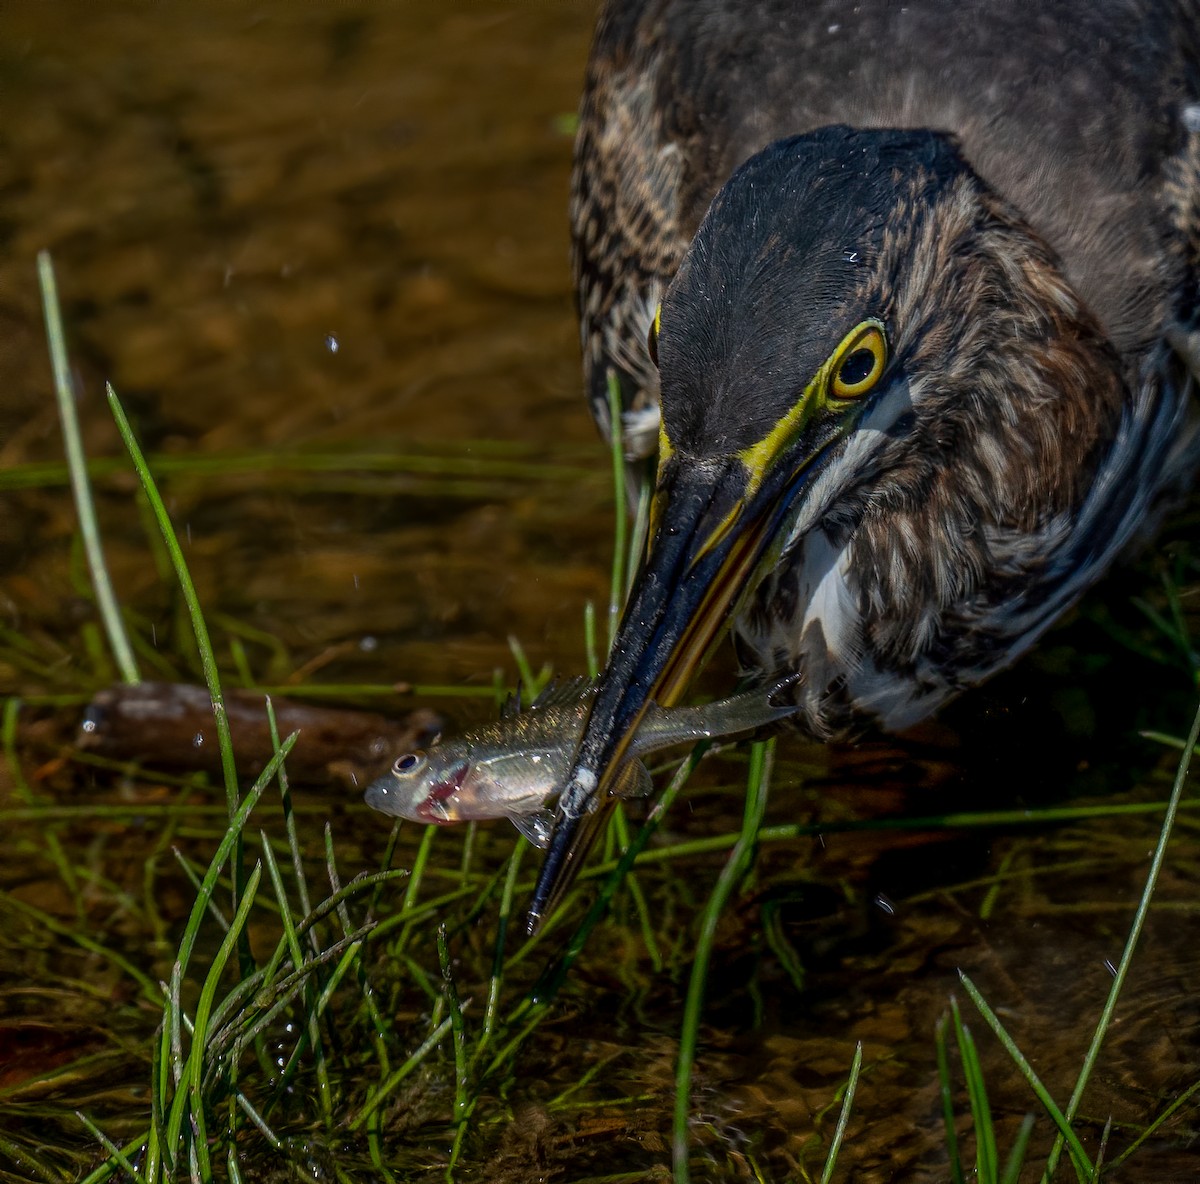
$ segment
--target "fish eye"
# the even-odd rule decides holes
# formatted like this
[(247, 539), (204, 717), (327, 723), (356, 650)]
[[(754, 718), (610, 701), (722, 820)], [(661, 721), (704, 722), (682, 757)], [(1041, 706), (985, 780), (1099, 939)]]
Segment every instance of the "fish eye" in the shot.
[(392, 767), (392, 772), (396, 775), (407, 775), (418, 771), (427, 762), (424, 753), (418, 752), (403, 755), (396, 759)]
[(881, 326), (869, 320), (850, 332), (836, 352), (830, 394), (839, 399), (854, 399), (866, 393), (875, 386), (883, 372), (887, 361), (887, 344)]

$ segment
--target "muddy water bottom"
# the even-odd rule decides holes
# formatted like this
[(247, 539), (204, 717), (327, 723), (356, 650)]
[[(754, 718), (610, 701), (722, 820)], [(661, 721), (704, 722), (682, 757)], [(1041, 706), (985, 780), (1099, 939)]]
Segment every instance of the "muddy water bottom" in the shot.
[[(606, 602), (612, 526), (606, 459), (583, 409), (566, 262), (565, 212), (571, 126), (593, 13), (586, 5), (402, 5), (342, 11), (267, 4), (246, 12), (69, 4), (9, 7), (0, 64), (4, 161), (0, 192), (0, 690), (15, 698), (0, 794), (0, 1179), (28, 1179), (30, 1157), (69, 1179), (100, 1158), (77, 1109), (120, 1140), (145, 1129), (154, 984), (168, 977), (194, 889), (173, 850), (202, 871), (223, 831), (223, 791), (143, 771), (84, 765), (68, 751), (81, 702), (116, 676), (97, 627), (66, 489), (34, 284), (34, 252), (52, 248), (65, 304), (88, 454), (112, 463), (96, 480), (107, 554), (148, 675), (196, 681), (198, 666), (179, 598), (117, 444), (100, 385), (112, 379), (161, 478), (229, 682), (326, 693), (324, 701), (394, 713), (431, 706), (461, 727), (491, 716), (494, 672), (512, 682), (511, 632), (535, 664), (584, 670), (583, 604)], [(932, 1030), (955, 992), (979, 1040), (1003, 1149), (1036, 1102), (962, 996), (959, 969), (979, 984), (1060, 1104), (1068, 1098), (1135, 906), (1157, 826), (1151, 815), (1046, 828), (843, 830), (846, 824), (973, 810), (1164, 799), (1171, 758), (1137, 731), (1185, 731), (1193, 685), (1181, 648), (1131, 606), (1137, 596), (1171, 617), (1160, 583), (1195, 583), (1186, 519), (1141, 568), (1112, 580), (1021, 667), (905, 742), (829, 750), (788, 738), (780, 746), (769, 824), (819, 823), (819, 834), (769, 843), (719, 926), (692, 1098), (695, 1178), (816, 1179), (857, 1041), (865, 1064), (838, 1176), (859, 1181), (947, 1179)], [(700, 911), (725, 858), (721, 850), (649, 864), (638, 873), (661, 966), (655, 966), (633, 898), (622, 892), (543, 1023), (502, 1076), (484, 1085), (456, 1178), (511, 1181), (666, 1178), (680, 1018)], [(1185, 814), (1125, 996), (1082, 1110), (1089, 1151), (1112, 1116), (1109, 1163), (1197, 1074), (1197, 825)], [(330, 1129), (313, 1120), (316, 1080), (306, 1069), (274, 1117), (285, 1153), (242, 1135), (252, 1178), (381, 1177), (367, 1145), (344, 1124), (377, 1074), (363, 1043), (334, 1070), (344, 1111)], [(399, 1180), (443, 1179), (454, 1137), (454, 1057), (442, 1045), (381, 1115), (378, 1146)], [(325, 878), (327, 820), (342, 878), (379, 867), (388, 832), (350, 790), (296, 786), (297, 824), (310, 880)], [(422, 1043), (434, 1004), (404, 959), (440, 981), (433, 925), (375, 947), (365, 969), (386, 1012), (393, 1064)], [(658, 841), (677, 844), (738, 830), (746, 761), (737, 752), (708, 766), (668, 819)], [(451, 897), (468, 874), (486, 884), (514, 849), (511, 827), (436, 835), (420, 898)], [(471, 1031), (486, 998), (497, 924), (494, 896), (478, 914), (457, 897), (442, 907)], [(1195, 1111), (1184, 1108), (1112, 1178), (1171, 1182), (1195, 1177)], [(517, 1008), (549, 951), (510, 966), (499, 1011)], [(402, 829), (392, 863), (415, 867), (423, 833)], [(1039, 1116), (1030, 1162), (1040, 1165), (1052, 1134)], [(376, 902), (381, 920), (403, 911), (399, 889)], [(536, 860), (526, 853), (516, 897), (528, 892)], [(278, 810), (267, 807), (259, 824), (280, 841)]]

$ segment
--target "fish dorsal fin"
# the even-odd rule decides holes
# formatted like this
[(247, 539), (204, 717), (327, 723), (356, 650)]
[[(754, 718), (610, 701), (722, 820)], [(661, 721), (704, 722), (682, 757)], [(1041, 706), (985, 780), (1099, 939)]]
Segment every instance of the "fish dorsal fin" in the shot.
[(551, 707), (573, 706), (591, 689), (591, 680), (581, 675), (561, 680), (551, 680), (531, 705), (531, 709), (541, 709)]
[(520, 713), (522, 709), (521, 690), (519, 684), (517, 690), (509, 694), (505, 699), (500, 709), (500, 720), (506, 720), (511, 719)]
[(547, 809), (539, 809), (527, 815), (510, 815), (510, 820), (518, 830), (531, 844), (540, 849), (548, 848), (553, 832), (553, 814)]

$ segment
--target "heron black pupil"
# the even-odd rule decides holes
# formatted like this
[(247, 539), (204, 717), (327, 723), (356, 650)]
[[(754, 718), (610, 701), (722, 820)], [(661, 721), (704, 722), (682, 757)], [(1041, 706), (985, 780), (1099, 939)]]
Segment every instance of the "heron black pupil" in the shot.
[(875, 366), (875, 355), (869, 350), (864, 348), (854, 351), (843, 363), (839, 372), (839, 379), (842, 384), (849, 387), (856, 386), (868, 378)]

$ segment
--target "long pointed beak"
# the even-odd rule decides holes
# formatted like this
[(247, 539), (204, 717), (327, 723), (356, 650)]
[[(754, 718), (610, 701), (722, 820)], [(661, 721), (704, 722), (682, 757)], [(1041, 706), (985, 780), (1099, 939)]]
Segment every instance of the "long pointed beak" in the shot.
[(608, 666), (603, 672), (572, 772), (559, 799), (556, 826), (527, 917), (530, 933), (551, 912), (574, 877), (599, 828), (610, 785), (631, 740), (650, 705), (671, 706), (683, 695), (718, 636), (766, 549), (791, 498), (789, 489), (756, 489), (748, 499), (749, 474), (740, 457), (676, 466), (656, 495), (653, 518), (657, 525), (620, 625)]

